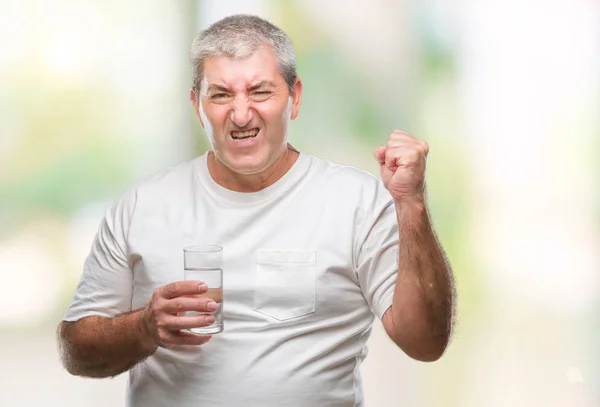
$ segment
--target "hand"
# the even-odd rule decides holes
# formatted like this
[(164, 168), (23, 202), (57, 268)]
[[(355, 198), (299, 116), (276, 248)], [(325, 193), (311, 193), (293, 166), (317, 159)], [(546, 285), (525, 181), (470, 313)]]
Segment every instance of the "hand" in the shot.
[(216, 304), (212, 299), (207, 297), (200, 298), (197, 296), (206, 293), (208, 289), (206, 285), (199, 281), (180, 281), (166, 285), (155, 290), (149, 303), (143, 311), (142, 322), (142, 328), (157, 345), (166, 348), (171, 348), (178, 345), (201, 345), (211, 339), (211, 335), (205, 336), (197, 335), (182, 331), (186, 329), (211, 325), (214, 321), (214, 315), (203, 315), (185, 316), (185, 311), (210, 312), (214, 311)]
[(426, 161), (429, 148), (427, 143), (403, 131), (395, 130), (390, 136), (386, 145), (380, 147), (375, 150), (374, 155), (380, 165), (380, 170), (383, 183), (397, 203), (413, 202), (422, 203), (424, 199)]

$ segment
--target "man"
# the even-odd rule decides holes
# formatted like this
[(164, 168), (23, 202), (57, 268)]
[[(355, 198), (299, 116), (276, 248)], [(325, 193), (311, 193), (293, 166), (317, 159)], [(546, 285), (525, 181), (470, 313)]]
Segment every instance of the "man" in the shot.
[[(63, 362), (70, 374), (92, 377), (110, 377), (129, 370), (128, 406), (363, 406), (359, 368), (374, 317), (380, 318), (389, 337), (410, 357), (424, 361), (438, 360), (448, 344), (453, 322), (454, 294), (452, 273), (430, 224), (425, 199), (426, 143), (406, 133), (394, 130), (386, 145), (375, 150), (383, 182), (363, 171), (338, 165), (293, 149), (287, 142), (288, 122), (298, 116), (303, 86), (296, 74), (294, 50), (285, 32), (258, 17), (239, 15), (225, 18), (198, 35), (192, 46), (194, 84), (189, 97), (213, 147), (208, 153), (152, 177), (131, 188), (105, 214), (71, 304), (59, 328)], [(184, 329), (211, 325), (213, 316), (182, 316), (185, 311), (211, 312), (216, 304), (208, 298), (198, 298), (207, 288), (201, 281), (183, 281), (182, 248), (200, 244), (224, 245), (224, 331), (211, 337), (191, 335)]]

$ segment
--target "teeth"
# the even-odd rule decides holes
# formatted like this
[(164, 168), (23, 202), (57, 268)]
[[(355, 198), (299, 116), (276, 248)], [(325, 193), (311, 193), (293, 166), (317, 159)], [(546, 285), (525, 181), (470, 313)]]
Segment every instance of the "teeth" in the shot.
[(254, 129), (256, 130), (252, 130), (241, 132), (236, 132), (232, 131), (231, 134), (234, 139), (241, 139), (246, 138), (253, 137), (257, 135), (259, 131), (258, 129)]

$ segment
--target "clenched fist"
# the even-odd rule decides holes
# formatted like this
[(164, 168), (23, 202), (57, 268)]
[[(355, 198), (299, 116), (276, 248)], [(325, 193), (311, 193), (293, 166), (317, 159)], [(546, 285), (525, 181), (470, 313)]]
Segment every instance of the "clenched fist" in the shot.
[(381, 177), (385, 186), (397, 203), (414, 202), (424, 202), (425, 175), (427, 156), (429, 148), (427, 143), (403, 131), (396, 130), (390, 136), (386, 145), (380, 147), (375, 150), (374, 155), (380, 165), (380, 169)]

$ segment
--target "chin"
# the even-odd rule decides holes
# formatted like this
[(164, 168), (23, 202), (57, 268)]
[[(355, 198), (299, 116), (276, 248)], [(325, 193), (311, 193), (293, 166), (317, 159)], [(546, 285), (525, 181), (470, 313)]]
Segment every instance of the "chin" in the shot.
[(218, 157), (221, 162), (233, 172), (243, 175), (251, 175), (263, 172), (273, 165), (281, 156), (287, 147), (287, 142), (280, 148), (273, 148), (273, 146), (263, 145), (258, 148), (247, 151), (238, 151), (222, 148)]
[(271, 163), (268, 158), (256, 157), (247, 157), (232, 157), (232, 159), (228, 159), (225, 163), (231, 170), (239, 174), (246, 175), (250, 175), (259, 173), (267, 169)]

